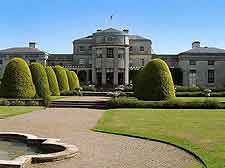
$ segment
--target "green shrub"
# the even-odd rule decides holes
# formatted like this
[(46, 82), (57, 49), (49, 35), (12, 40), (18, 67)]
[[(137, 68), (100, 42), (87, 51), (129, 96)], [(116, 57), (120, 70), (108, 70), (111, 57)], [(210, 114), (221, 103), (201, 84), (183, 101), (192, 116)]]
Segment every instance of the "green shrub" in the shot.
[(47, 68), (46, 66), (46, 71), (48, 79), (50, 89), (52, 97), (53, 96), (59, 96), (60, 94), (59, 88), (56, 76), (54, 70), (53, 71), (52, 67), (48, 66)]
[(194, 87), (180, 86), (177, 85), (175, 88), (176, 88), (176, 92), (199, 92), (204, 90), (205, 89), (196, 86)]
[(83, 85), (82, 87), (82, 91), (87, 91), (96, 92), (96, 89), (95, 85)]
[(45, 69), (43, 65), (39, 63), (32, 63), (30, 66), (30, 71), (31, 69), (32, 78), (35, 85), (36, 91), (36, 92), (39, 98), (40, 97), (45, 98), (50, 96), (51, 92), (50, 91), (48, 80), (48, 79)]
[(71, 71), (72, 75), (75, 80), (75, 90), (80, 90), (80, 85), (79, 80), (77, 74), (73, 71)]
[(11, 98), (32, 98), (34, 97), (36, 93), (34, 83), (33, 85), (32, 76), (29, 67), (25, 61), (23, 59), (19, 58), (15, 58), (11, 60), (10, 60), (5, 69), (1, 85), (1, 91), (2, 97)]
[(202, 92), (198, 92), (200, 91), (196, 92), (176, 92), (176, 96), (179, 97), (205, 97), (205, 94)]
[(68, 91), (63, 91), (59, 94), (62, 96), (81, 96), (81, 95), (80, 91), (76, 90), (72, 90)]
[(197, 101), (184, 102), (180, 100), (172, 99), (165, 101), (146, 101), (134, 99), (134, 98), (119, 97), (117, 98), (113, 98), (108, 102), (107, 103), (107, 108), (146, 108), (165, 109), (223, 109), (225, 108), (225, 104), (221, 102), (215, 100), (211, 100)]
[(66, 70), (67, 76), (69, 84), (70, 90), (75, 90), (76, 88), (76, 80), (73, 75), (71, 70), (70, 72), (67, 68)]
[(169, 69), (167, 65), (163, 60), (159, 59), (153, 59), (148, 63), (140, 73), (138, 73), (135, 89), (135, 93), (138, 99), (143, 100), (166, 100), (175, 97), (175, 93), (174, 86), (171, 74)]
[(67, 76), (66, 72), (64, 68), (58, 65), (53, 68), (57, 78), (59, 89), (61, 91), (69, 91), (69, 85)]

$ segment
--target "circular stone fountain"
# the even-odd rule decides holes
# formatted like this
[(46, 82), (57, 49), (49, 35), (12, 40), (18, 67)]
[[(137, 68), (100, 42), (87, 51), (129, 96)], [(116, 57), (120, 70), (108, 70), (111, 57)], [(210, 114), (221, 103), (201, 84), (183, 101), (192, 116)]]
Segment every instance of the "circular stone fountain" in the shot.
[(65, 159), (70, 158), (76, 155), (78, 151), (77, 147), (73, 145), (69, 145), (64, 143), (59, 143), (59, 139), (45, 138), (39, 138), (36, 136), (30, 134), (26, 134), (14, 132), (0, 132), (0, 168), (24, 168), (29, 167), (32, 163), (36, 163), (47, 162)]

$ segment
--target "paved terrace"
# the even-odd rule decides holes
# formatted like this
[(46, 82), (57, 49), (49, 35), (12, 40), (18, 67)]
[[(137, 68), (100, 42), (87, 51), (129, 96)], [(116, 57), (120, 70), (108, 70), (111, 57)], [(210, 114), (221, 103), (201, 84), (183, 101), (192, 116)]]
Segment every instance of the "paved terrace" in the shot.
[[(128, 137), (94, 132), (90, 130), (94, 127), (96, 123), (103, 113), (102, 110), (70, 108), (62, 109), (64, 108), (46, 108), (48, 109), (38, 111), (31, 113), (1, 120), (0, 125), (0, 131), (12, 131), (28, 133), (43, 137), (58, 138), (62, 139), (63, 142), (76, 145), (80, 151), (77, 157), (62, 161), (39, 164), (33, 166), (32, 168), (148, 168), (184, 168), (189, 167), (188, 165), (197, 162), (194, 158), (185, 152), (172, 146), (156, 142), (134, 138)], [(101, 98), (79, 97), (75, 99), (103, 99)]]

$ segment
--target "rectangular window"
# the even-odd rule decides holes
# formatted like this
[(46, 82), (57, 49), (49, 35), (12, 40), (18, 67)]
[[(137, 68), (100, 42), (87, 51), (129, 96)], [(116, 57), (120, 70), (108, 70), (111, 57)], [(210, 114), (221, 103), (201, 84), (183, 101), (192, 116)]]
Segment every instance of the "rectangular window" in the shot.
[(96, 57), (98, 58), (102, 58), (102, 48), (97, 48), (96, 51)]
[(107, 58), (113, 58), (114, 52), (113, 53), (113, 48), (107, 48)]
[(144, 46), (140, 46), (140, 51), (144, 51)]
[(131, 52), (133, 51), (133, 47), (131, 45), (129, 48), (130, 53)]
[(84, 65), (85, 63), (85, 59), (82, 59), (82, 57), (79, 61), (80, 66), (81, 65)]
[(194, 60), (189, 60), (189, 65), (196, 65), (196, 61)]
[(0, 64), (3, 64), (3, 60), (0, 60)]
[(215, 61), (213, 60), (208, 60), (208, 65), (214, 65), (215, 63)]
[(79, 51), (81, 52), (85, 51), (85, 47), (83, 46), (79, 46)]
[(214, 83), (215, 79), (215, 74), (214, 70), (208, 70), (208, 83)]
[(144, 61), (145, 63), (144, 59), (141, 59), (141, 63), (143, 67), (144, 65)]

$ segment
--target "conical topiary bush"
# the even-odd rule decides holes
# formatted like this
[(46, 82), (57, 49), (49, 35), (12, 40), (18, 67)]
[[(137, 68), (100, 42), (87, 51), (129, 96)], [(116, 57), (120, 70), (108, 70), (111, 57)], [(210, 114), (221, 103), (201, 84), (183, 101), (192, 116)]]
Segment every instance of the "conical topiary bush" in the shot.
[(159, 59), (154, 59), (148, 63), (141, 72), (138, 73), (137, 79), (135, 87), (135, 94), (138, 99), (145, 100), (150, 100), (154, 101), (165, 100), (175, 97), (175, 93), (173, 81), (170, 71), (167, 65), (163, 60)]
[(60, 94), (59, 88), (56, 76), (54, 70), (53, 71), (52, 67), (48, 66), (47, 68), (46, 66), (46, 71), (48, 79), (50, 89), (52, 97), (53, 96), (59, 96)]
[(37, 96), (38, 94), (38, 97), (46, 98), (51, 95), (50, 89), (49, 86), (48, 79), (45, 69), (43, 65), (39, 63), (32, 63), (30, 66), (30, 68), (32, 76), (33, 81), (35, 85)]
[(23, 59), (19, 58), (13, 58), (7, 65), (5, 69), (2, 81), (1, 88), (1, 93), (2, 97), (11, 98), (32, 98), (35, 96), (36, 92), (35, 87), (32, 80), (32, 76), (28, 65), (27, 64)]
[(77, 75), (74, 71), (71, 71), (73, 77), (75, 81), (74, 89), (76, 90), (80, 90), (80, 86), (79, 79)]
[(61, 92), (68, 91), (69, 91), (69, 85), (67, 76), (66, 72), (64, 68), (58, 65), (53, 68), (57, 78), (59, 89)]
[(75, 80), (72, 74), (72, 72), (67, 69), (66, 70), (67, 76), (70, 90), (74, 90), (75, 88)]

